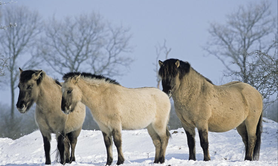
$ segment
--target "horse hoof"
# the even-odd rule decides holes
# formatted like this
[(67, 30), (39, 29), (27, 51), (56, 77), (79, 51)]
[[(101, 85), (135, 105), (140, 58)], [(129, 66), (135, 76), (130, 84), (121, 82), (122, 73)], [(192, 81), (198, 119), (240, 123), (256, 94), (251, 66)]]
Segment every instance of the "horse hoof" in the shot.
[(124, 161), (119, 161), (118, 160), (117, 165), (120, 165), (124, 163)]
[(46, 165), (51, 165), (51, 162), (50, 161), (46, 161), (45, 164)]
[(72, 160), (70, 159), (66, 159), (66, 163), (67, 163), (71, 164), (72, 162)]
[(64, 161), (59, 162), (63, 165), (65, 165), (67, 163)]
[(165, 162), (165, 158), (163, 157), (162, 156), (159, 160), (159, 164), (160, 162), (161, 164)]

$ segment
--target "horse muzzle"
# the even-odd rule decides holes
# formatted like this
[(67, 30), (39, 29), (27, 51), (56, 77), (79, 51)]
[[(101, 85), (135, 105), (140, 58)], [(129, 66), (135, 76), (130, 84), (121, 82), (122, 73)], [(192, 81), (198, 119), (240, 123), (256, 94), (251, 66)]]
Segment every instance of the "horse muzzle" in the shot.
[(63, 97), (61, 103), (61, 107), (62, 111), (66, 114), (69, 114), (71, 111), (72, 106), (70, 104), (69, 107), (66, 103), (65, 99)]
[(167, 90), (163, 89), (163, 92), (167, 94), (169, 97), (170, 99), (172, 96), (172, 90), (171, 89)]
[(24, 113), (27, 112), (27, 106), (24, 104), (23, 103), (21, 107), (17, 107), (17, 108), (20, 113)]
[(69, 114), (71, 111), (71, 106), (67, 107), (64, 107), (64, 110), (62, 107), (62, 111), (66, 114)]

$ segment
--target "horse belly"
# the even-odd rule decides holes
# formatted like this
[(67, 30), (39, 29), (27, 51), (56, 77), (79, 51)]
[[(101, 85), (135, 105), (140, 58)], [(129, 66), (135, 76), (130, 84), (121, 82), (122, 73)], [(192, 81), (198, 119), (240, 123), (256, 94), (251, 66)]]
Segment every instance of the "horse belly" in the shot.
[(225, 114), (221, 114), (221, 115), (214, 114), (208, 121), (208, 127), (209, 131), (216, 132), (225, 132), (235, 128), (241, 124), (246, 118), (247, 117), (243, 114), (236, 115), (231, 113), (227, 113), (227, 111)]
[(155, 115), (152, 113), (148, 113), (145, 111), (136, 112), (136, 113), (133, 111), (129, 112), (131, 113), (127, 113), (123, 115), (124, 117), (122, 119), (122, 129), (127, 130), (132, 130), (146, 128), (153, 120), (154, 122)]

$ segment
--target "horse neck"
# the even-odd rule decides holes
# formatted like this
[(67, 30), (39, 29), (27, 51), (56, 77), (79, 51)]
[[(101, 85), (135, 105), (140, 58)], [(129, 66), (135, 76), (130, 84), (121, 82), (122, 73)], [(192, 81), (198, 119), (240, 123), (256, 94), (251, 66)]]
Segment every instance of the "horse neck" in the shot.
[(203, 89), (208, 83), (206, 79), (198, 73), (192, 68), (191, 68), (190, 72), (182, 78), (179, 88), (177, 89), (175, 94), (173, 94), (173, 98), (178, 98), (194, 100), (194, 99), (198, 98), (199, 94), (201, 94), (203, 93)]
[(87, 80), (80, 79), (80, 80), (77, 85), (82, 92), (82, 98), (81, 102), (87, 106), (92, 110), (99, 104), (101, 96), (102, 96), (101, 90), (103, 87), (103, 85), (101, 84), (85, 81)]
[(36, 104), (42, 106), (46, 105), (47, 106), (49, 104), (54, 103), (58, 101), (59, 103), (61, 100), (62, 93), (61, 91), (61, 87), (59, 87), (52, 78), (46, 75), (45, 76), (42, 81), (39, 87), (39, 93)]

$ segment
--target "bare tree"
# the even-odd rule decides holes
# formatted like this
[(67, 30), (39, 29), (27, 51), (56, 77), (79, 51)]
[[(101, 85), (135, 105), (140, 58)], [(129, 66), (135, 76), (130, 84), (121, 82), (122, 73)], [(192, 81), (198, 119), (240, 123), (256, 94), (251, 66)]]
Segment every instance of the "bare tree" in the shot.
[[(7, 64), (7, 60), (2, 53), (2, 51), (0, 51), (0, 76), (3, 76), (4, 74), (4, 68), (5, 68)], [(7, 28), (11, 28), (16, 26), (18, 24), (14, 23), (10, 23), (9, 25), (2, 25), (1, 23), (0, 27), (0, 31), (2, 28), (2, 30), (6, 30)], [(0, 2), (0, 9), (2, 4), (3, 5), (9, 4), (14, 2), (11, 1), (9, 2)], [(2, 10), (0, 10), (0, 22), (2, 22), (2, 16), (3, 18)]]
[(278, 44), (278, 39), (274, 44), (274, 45), (276, 49), (273, 54), (274, 55), (270, 55), (266, 53), (259, 50), (251, 53), (253, 56), (251, 57), (251, 61), (248, 65), (248, 71), (252, 71), (249, 76), (250, 80), (249, 83), (251, 84), (259, 90), (262, 94), (264, 98), (268, 101), (270, 96), (272, 96), (278, 92), (278, 56), (277, 52)]
[(0, 31), (0, 48), (7, 63), (7, 69), (3, 72), (7, 72), (8, 74), (1, 78), (7, 81), (10, 87), (11, 95), (11, 118), (13, 119), (14, 115), (15, 97), (15, 89), (17, 86), (16, 82), (17, 82), (19, 74), (19, 70), (18, 69), (19, 65), (24, 68), (32, 68), (37, 65), (36, 61), (36, 57), (32, 57), (30, 54), (32, 47), (30, 46), (34, 46), (36, 42), (35, 38), (41, 31), (41, 19), (37, 12), (30, 11), (27, 7), (14, 5), (9, 5), (2, 10), (3, 18), (3, 22), (5, 26), (12, 22), (16, 22), (17, 26), (12, 28), (8, 28)]
[[(273, 75), (265, 73), (273, 73), (268, 71), (272, 68), (273, 62), (277, 61), (276, 53), (277, 56), (277, 44), (273, 44), (273, 40), (275, 40), (276, 26), (276, 18), (272, 14), (270, 8), (271, 4), (263, 0), (260, 4), (249, 3), (247, 6), (239, 6), (238, 10), (231, 14), (227, 15), (227, 21), (225, 25), (221, 25), (216, 23), (211, 23), (208, 31), (211, 37), (204, 48), (208, 53), (215, 56), (223, 63), (226, 68), (224, 72), (224, 76), (250, 84), (259, 90), (262, 94), (264, 98), (267, 98), (277, 91), (277, 89), (273, 88), (275, 83), (277, 86), (277, 81), (269, 78)], [(264, 54), (254, 54), (259, 51)], [(268, 59), (267, 63), (262, 64), (265, 60)], [(268, 63), (270, 59), (272, 62)], [(277, 65), (275, 70), (277, 71)]]
[(168, 48), (166, 44), (166, 40), (164, 40), (164, 42), (162, 46), (158, 43), (155, 47), (156, 53), (156, 59), (155, 63), (152, 64), (155, 66), (154, 72), (156, 73), (157, 88), (160, 89), (160, 85), (161, 79), (159, 75), (158, 74), (159, 66), (158, 62), (161, 55), (161, 54), (165, 55), (165, 59), (168, 59), (168, 56), (171, 50), (171, 48)]
[(4, 70), (7, 64), (7, 59), (4, 58), (4, 55), (0, 54), (0, 76), (3, 76), (4, 74)]
[(89, 15), (80, 15), (73, 18), (72, 17), (68, 17), (61, 21), (57, 21), (54, 17), (50, 20), (46, 28), (45, 36), (41, 40), (40, 45), (37, 50), (37, 55), (41, 56), (53, 70), (60, 74), (63, 74), (70, 71), (73, 72), (81, 70), (90, 71), (95, 74), (100, 74), (108, 76), (114, 76), (123, 74), (119, 67), (128, 67), (131, 62), (133, 61), (131, 57), (125, 54), (129, 53), (133, 50), (129, 45), (129, 41), (131, 37), (129, 34), (129, 29), (126, 29), (121, 26), (114, 28), (110, 23), (104, 22), (102, 17), (94, 12)]

